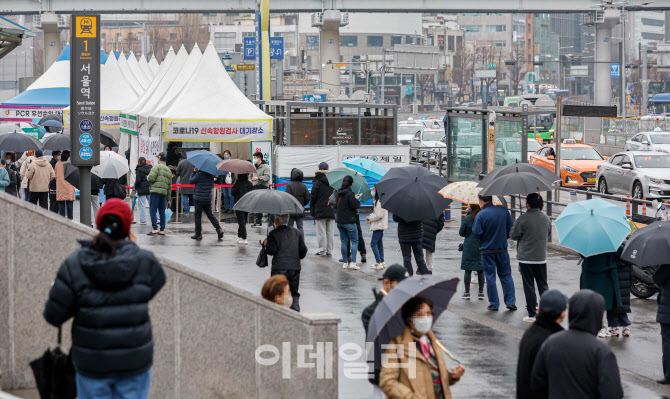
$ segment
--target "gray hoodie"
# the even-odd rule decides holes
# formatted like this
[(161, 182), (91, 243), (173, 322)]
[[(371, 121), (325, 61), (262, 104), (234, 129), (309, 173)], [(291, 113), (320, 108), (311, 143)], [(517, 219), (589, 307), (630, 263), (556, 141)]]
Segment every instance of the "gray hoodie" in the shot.
[(518, 218), (514, 224), (510, 233), (510, 238), (517, 241), (517, 259), (521, 262), (546, 262), (546, 250), (548, 238), (551, 232), (552, 226), (551, 221), (548, 216), (539, 209), (530, 209)]

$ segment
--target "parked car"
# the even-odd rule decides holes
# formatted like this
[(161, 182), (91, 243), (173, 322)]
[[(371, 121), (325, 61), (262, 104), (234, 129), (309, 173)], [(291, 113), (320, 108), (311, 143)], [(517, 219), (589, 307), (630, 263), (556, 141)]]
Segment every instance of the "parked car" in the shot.
[(426, 128), (435, 129), (444, 129), (444, 123), (442, 120), (438, 119), (422, 119), (421, 121)]
[(670, 133), (658, 131), (646, 132), (637, 134), (625, 143), (624, 150), (627, 151), (636, 151), (640, 150), (653, 151), (662, 151), (660, 152), (670, 153)]
[[(562, 185), (569, 187), (590, 187), (596, 185), (596, 174), (598, 165), (606, 159), (599, 152), (589, 145), (581, 144), (561, 144), (561, 165), (560, 165)], [(532, 155), (531, 154), (530, 163), (544, 167), (553, 172), (555, 171), (555, 144), (549, 144), (544, 146)]]
[(419, 122), (409, 121), (413, 123), (400, 122), (398, 126), (397, 135), (398, 145), (410, 145), (413, 138), (416, 134), (422, 132), (426, 126)]
[[(430, 156), (430, 150), (437, 150), (446, 158), (446, 154), (445, 133), (444, 129), (424, 129), (424, 130), (415, 134), (410, 144), (412, 150), (419, 150), (418, 155), (414, 155), (414, 158), (420, 162), (428, 160)], [(426, 149), (426, 151), (421, 151), (421, 149)]]
[(635, 198), (659, 198), (670, 197), (670, 157), (667, 153), (656, 151), (630, 151), (615, 154), (607, 161), (600, 164), (597, 171), (598, 191), (604, 193), (630, 195)]
[[(510, 137), (506, 138), (500, 138), (495, 140), (496, 160), (496, 165), (503, 166), (510, 164), (522, 162), (521, 154), (522, 150), (522, 145), (521, 138)], [(535, 139), (528, 139), (527, 161), (530, 161), (530, 156), (543, 146)]]

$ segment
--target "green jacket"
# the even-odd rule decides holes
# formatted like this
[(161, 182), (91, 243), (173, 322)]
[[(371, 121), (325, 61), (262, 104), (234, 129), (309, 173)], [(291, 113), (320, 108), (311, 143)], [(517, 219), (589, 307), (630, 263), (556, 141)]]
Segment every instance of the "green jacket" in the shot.
[(165, 162), (160, 162), (153, 166), (147, 178), (150, 183), (150, 193), (153, 193), (166, 196), (167, 201), (170, 201), (172, 192), (172, 171), (166, 166)]
[(605, 301), (605, 308), (609, 310), (622, 305), (619, 284), (617, 266), (614, 252), (609, 252), (584, 258), (582, 264), (582, 272), (580, 280), (580, 289), (590, 289), (602, 295)]
[(480, 246), (480, 241), (478, 237), (472, 233), (472, 229), (474, 222), (472, 215), (467, 215), (462, 219), (459, 231), (459, 235), (464, 238), (461, 266), (461, 270), (476, 271), (482, 271), (483, 269), (481, 261), (481, 256), (479, 248)]

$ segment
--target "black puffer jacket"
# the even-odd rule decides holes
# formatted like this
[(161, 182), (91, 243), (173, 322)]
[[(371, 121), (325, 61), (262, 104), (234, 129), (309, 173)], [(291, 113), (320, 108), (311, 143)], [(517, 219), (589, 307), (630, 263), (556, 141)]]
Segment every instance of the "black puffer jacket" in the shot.
[(212, 198), (212, 191), (215, 183), (213, 175), (203, 171), (197, 171), (199, 172), (194, 172), (191, 176), (189, 180), (189, 184), (195, 184), (194, 193), (194, 197), (195, 201), (211, 202)]
[(617, 273), (619, 284), (619, 288), (622, 306), (619, 306), (614, 302), (612, 311), (618, 314), (627, 313), (631, 313), (630, 301), (632, 278), (632, 265), (629, 263), (621, 259), (621, 255), (623, 251), (624, 245), (622, 245), (615, 255), (615, 259), (617, 266)]
[(138, 196), (146, 196), (150, 195), (150, 184), (147, 179), (148, 176), (151, 170), (152, 166), (148, 164), (136, 167), (136, 172), (135, 189)]
[(311, 196), (309, 191), (306, 186), (303, 182), (303, 173), (300, 169), (294, 168), (291, 172), (291, 180), (288, 184), (286, 188), (286, 193), (293, 195), (304, 207), (310, 202)]
[(131, 241), (120, 241), (113, 257), (104, 256), (100, 258), (95, 250), (88, 248), (89, 242), (81, 241), (83, 247), (68, 256), (59, 269), (44, 309), (44, 318), (52, 325), (59, 326), (74, 316), (71, 353), (76, 371), (86, 377), (101, 378), (136, 375), (142, 373), (151, 367), (153, 358), (153, 343), (151, 323), (149, 315), (148, 302), (155, 296), (165, 283), (166, 277), (160, 264), (151, 252), (141, 249)]
[(422, 239), (423, 235), (423, 229), (422, 222), (418, 221), (406, 222), (401, 218), (394, 214), (393, 220), (398, 223), (397, 233), (399, 241), (418, 241)]
[(534, 399), (529, 384), (534, 363), (541, 346), (548, 337), (557, 332), (563, 331), (563, 328), (553, 320), (543, 313), (537, 315), (536, 321), (525, 331), (519, 345), (519, 353), (517, 365), (517, 384), (517, 399)]
[(334, 207), (329, 204), (329, 198), (334, 190), (330, 185), (325, 173), (327, 171), (317, 171), (313, 180), (313, 187), (312, 185), (310, 215), (316, 219), (335, 219), (335, 212)]
[(236, 203), (248, 192), (253, 190), (253, 185), (248, 179), (248, 174), (239, 174), (231, 190), (231, 194), (234, 198), (234, 203)]
[(436, 237), (439, 232), (444, 228), (444, 214), (442, 213), (438, 219), (431, 220), (422, 222), (423, 230), (423, 234), (422, 247), (427, 250), (431, 252), (435, 252), (436, 241)]
[(301, 265), (300, 260), (306, 256), (307, 250), (302, 234), (297, 229), (284, 225), (282, 225), (271, 231), (267, 239), (267, 254), (272, 256), (272, 265), (271, 269), (276, 271), (295, 270), (301, 270)]
[(658, 304), (656, 322), (663, 324), (670, 324), (670, 265), (661, 265), (653, 276), (653, 280), (662, 289), (657, 298)]
[(358, 219), (358, 215), (357, 211), (360, 205), (360, 203), (351, 189), (347, 188), (338, 190), (338, 194), (336, 218), (336, 223), (341, 224), (355, 224)]

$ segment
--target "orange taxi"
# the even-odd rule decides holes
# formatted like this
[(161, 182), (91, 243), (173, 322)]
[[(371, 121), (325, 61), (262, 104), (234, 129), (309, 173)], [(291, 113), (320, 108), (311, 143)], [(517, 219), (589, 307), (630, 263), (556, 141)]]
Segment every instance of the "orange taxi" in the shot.
[[(596, 182), (596, 172), (599, 164), (607, 159), (591, 146), (583, 144), (569, 144), (563, 143), (561, 146), (561, 175), (562, 185), (568, 187), (588, 187), (595, 186)], [(555, 144), (550, 144), (542, 147), (530, 156), (530, 163), (544, 167), (552, 172), (555, 172)]]

